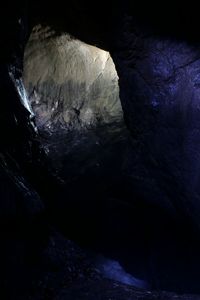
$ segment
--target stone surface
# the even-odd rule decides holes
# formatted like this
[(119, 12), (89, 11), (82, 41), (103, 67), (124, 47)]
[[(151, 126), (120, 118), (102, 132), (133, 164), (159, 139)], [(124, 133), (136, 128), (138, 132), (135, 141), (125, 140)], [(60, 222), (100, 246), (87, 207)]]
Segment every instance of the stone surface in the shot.
[(54, 299), (57, 300), (93, 300), (94, 298), (100, 300), (174, 300), (172, 299), (181, 300), (198, 300), (200, 296), (190, 295), (179, 295), (171, 293), (163, 292), (154, 292), (141, 290), (137, 290), (128, 286), (122, 285), (117, 282), (108, 281), (104, 280), (97, 281), (92, 281), (94, 282), (89, 281), (79, 282), (73, 285), (69, 289), (65, 289)]
[(83, 128), (94, 127), (100, 124), (118, 122), (122, 122), (122, 111), (119, 98), (118, 77), (112, 60), (108, 52), (86, 44), (74, 38), (67, 34), (56, 35), (55, 31), (38, 25), (33, 30), (26, 47), (24, 57), (24, 68), (23, 77), (30, 101), (36, 116), (36, 123), (40, 130), (54, 131), (63, 128), (74, 130)]
[(120, 95), (127, 125), (132, 135), (132, 148), (127, 162), (134, 189), (142, 199), (148, 202), (152, 202), (164, 207), (173, 213), (178, 213), (194, 222), (195, 226), (199, 226), (200, 207), (199, 170), (200, 156), (199, 132), (200, 128), (199, 117), (199, 86), (200, 52), (199, 46), (172, 38), (156, 36), (137, 25), (132, 18), (127, 17), (113, 57), (120, 79)]

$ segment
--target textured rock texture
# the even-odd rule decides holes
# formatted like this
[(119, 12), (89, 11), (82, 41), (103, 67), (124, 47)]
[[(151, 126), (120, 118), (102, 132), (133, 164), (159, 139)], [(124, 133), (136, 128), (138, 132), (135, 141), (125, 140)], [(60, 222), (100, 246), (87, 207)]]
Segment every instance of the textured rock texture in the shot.
[(117, 42), (118, 46), (113, 56), (120, 79), (120, 95), (127, 125), (132, 134), (132, 148), (127, 162), (134, 191), (146, 201), (155, 203), (166, 208), (173, 213), (179, 213), (193, 221), (199, 228), (200, 204), (200, 178), (199, 174), (200, 156), (200, 145), (199, 141), (200, 119), (199, 92), (200, 50), (199, 46), (165, 36), (153, 35), (152, 32), (138, 26), (131, 17), (127, 17), (120, 37)]
[(33, 30), (25, 50), (24, 61), (24, 71), (23, 75), (25, 84), (31, 104), (36, 115), (36, 122), (39, 128), (43, 128), (43, 130), (53, 131), (59, 128), (77, 129), (90, 127), (98, 124), (107, 123), (118, 122), (122, 121), (122, 111), (119, 98), (118, 77), (112, 60), (109, 53), (93, 46), (88, 45), (74, 38), (67, 34), (56, 35), (54, 31), (47, 27), (42, 27), (38, 24)]

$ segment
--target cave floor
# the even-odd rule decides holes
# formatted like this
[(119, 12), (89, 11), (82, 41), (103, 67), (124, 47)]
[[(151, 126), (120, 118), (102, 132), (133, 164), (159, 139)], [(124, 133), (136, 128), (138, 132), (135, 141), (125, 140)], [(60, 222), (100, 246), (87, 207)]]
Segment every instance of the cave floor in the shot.
[(168, 300), (172, 299), (181, 300), (195, 300), (200, 299), (200, 296), (188, 295), (178, 295), (173, 293), (161, 292), (154, 292), (134, 289), (134, 288), (114, 282), (108, 280), (102, 279), (103, 280), (95, 281), (91, 282), (91, 281), (78, 282), (74, 284), (69, 288), (62, 291), (55, 299), (56, 300), (116, 300)]
[[(50, 214), (59, 231), (63, 233), (66, 237), (77, 242), (81, 246), (121, 262), (125, 269), (136, 277), (146, 280), (150, 285), (152, 289), (156, 289), (186, 293), (198, 293), (200, 288), (191, 284), (198, 273), (198, 248), (192, 256), (190, 250), (195, 244), (186, 229), (182, 227), (160, 209), (142, 202), (132, 190), (127, 177), (124, 161), (128, 160), (127, 151), (129, 143), (127, 130), (123, 128), (118, 129), (115, 125), (89, 131), (85, 133), (73, 132), (66, 134), (47, 136), (42, 140), (42, 144), (48, 155), (57, 177), (61, 179), (63, 187), (53, 199)], [(200, 299), (200, 298), (187, 298), (190, 296), (178, 296), (174, 294), (138, 291), (137, 295), (135, 289), (122, 285), (117, 285), (117, 290), (111, 281), (102, 280), (87, 280), (87, 275), (84, 281), (74, 282), (66, 288), (62, 288), (63, 292), (55, 299), (109, 299), (117, 300), (134, 299)], [(48, 186), (48, 194), (51, 195), (51, 186)], [(181, 265), (185, 260), (183, 273)], [(184, 237), (179, 233), (184, 232)], [(152, 267), (152, 261), (156, 267)], [(154, 278), (158, 272), (158, 277)], [(186, 288), (191, 285), (191, 289)]]

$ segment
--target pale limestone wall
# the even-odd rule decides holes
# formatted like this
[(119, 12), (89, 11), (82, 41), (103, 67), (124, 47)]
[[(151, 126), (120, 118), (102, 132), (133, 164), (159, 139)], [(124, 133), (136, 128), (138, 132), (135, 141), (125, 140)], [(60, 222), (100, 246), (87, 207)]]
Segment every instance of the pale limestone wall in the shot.
[(43, 28), (39, 25), (34, 28), (26, 47), (24, 58), (24, 70), (23, 77), (30, 101), (36, 116), (37, 126), (52, 129), (58, 126), (63, 126), (69, 129), (80, 128), (97, 125), (99, 123), (110, 123), (122, 121), (122, 110), (119, 95), (118, 78), (113, 61), (109, 53), (96, 47), (88, 45), (66, 34), (58, 35), (48, 27)]

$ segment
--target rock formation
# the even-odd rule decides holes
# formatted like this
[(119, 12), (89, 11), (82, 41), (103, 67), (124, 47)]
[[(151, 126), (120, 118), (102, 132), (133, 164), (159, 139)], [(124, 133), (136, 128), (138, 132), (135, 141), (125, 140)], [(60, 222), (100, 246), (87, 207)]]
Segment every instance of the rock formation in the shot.
[(56, 37), (56, 33), (48, 27), (43, 28), (39, 24), (33, 30), (25, 50), (24, 61), (24, 68), (23, 77), (30, 101), (36, 116), (36, 123), (39, 128), (50, 132), (63, 129), (80, 130), (89, 127), (94, 127), (101, 124), (118, 123), (122, 122), (122, 113), (121, 104), (119, 99), (118, 78), (115, 68), (109, 53), (93, 46), (88, 45), (72, 37), (68, 34), (62, 34)]

